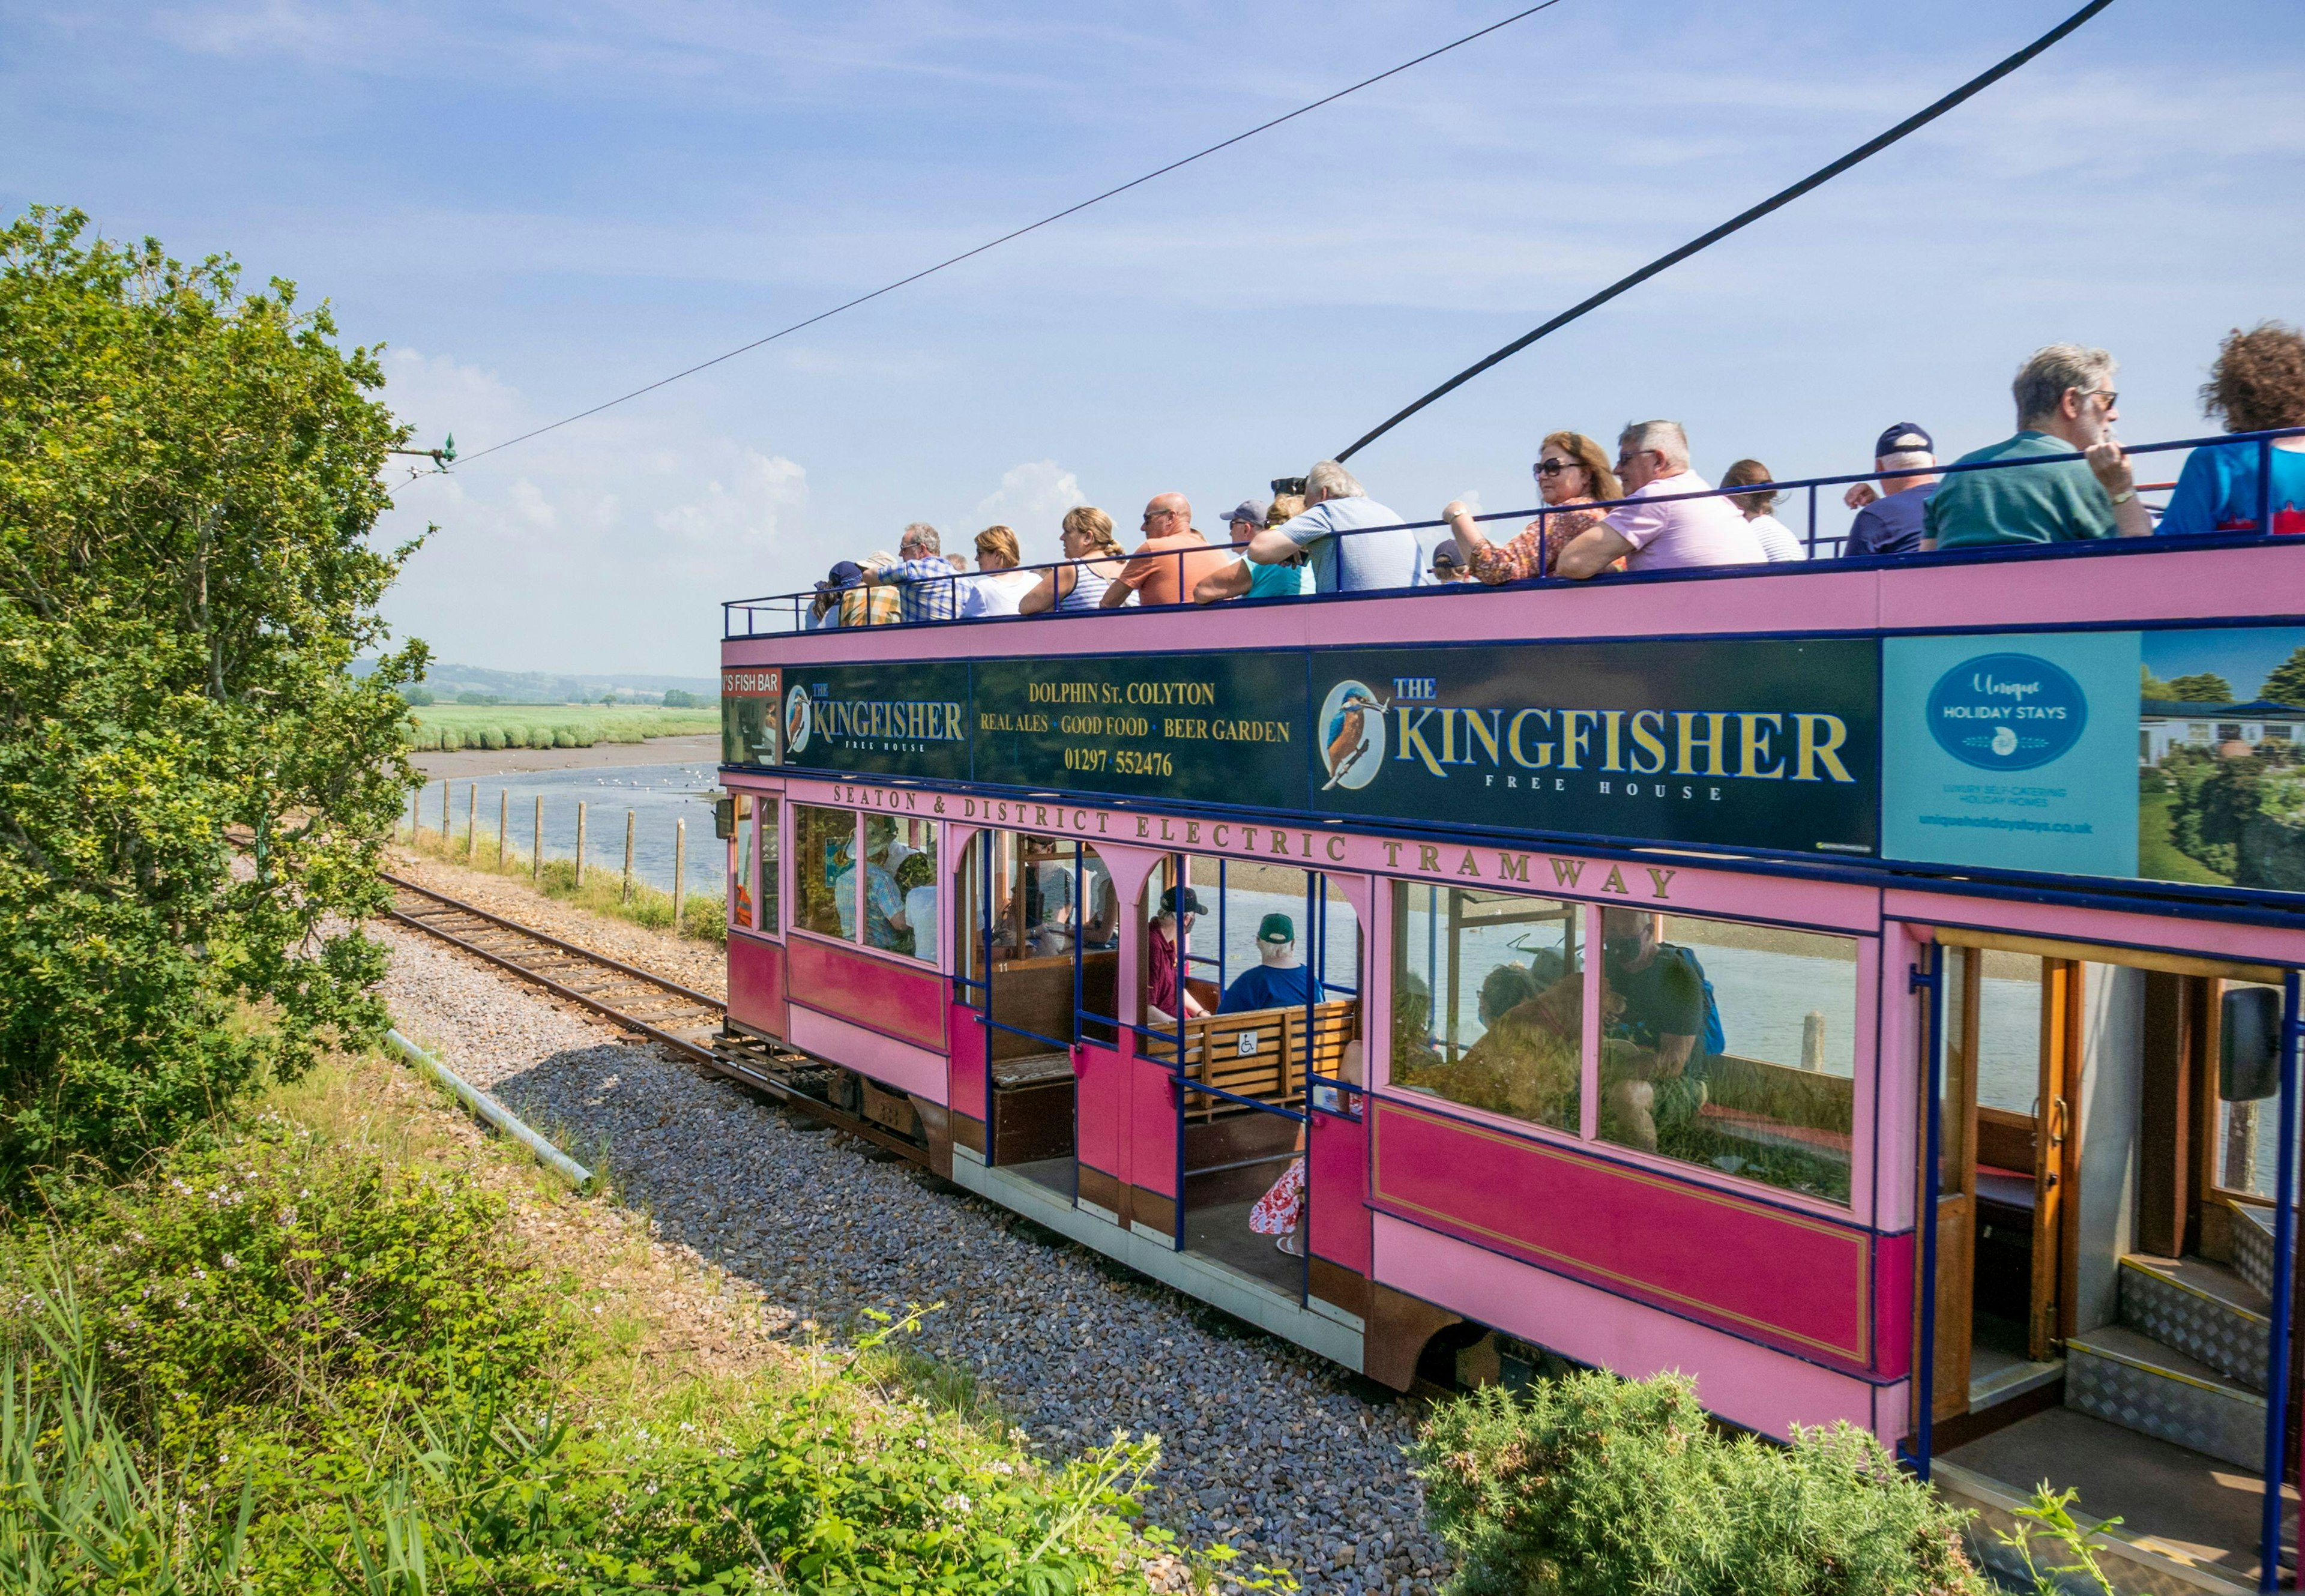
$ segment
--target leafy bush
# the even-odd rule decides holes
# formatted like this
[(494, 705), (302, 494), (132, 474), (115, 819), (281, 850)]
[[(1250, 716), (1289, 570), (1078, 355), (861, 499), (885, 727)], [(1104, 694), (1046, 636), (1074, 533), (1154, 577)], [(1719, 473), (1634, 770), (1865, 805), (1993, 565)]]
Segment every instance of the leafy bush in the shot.
[(1595, 1371), (1535, 1386), (1520, 1395), (1492, 1386), (1441, 1407), (1415, 1448), (1430, 1516), (1457, 1556), (1459, 1596), (1619, 1596), (1633, 1591), (1675, 1596), (1981, 1596), (1986, 1589), (1961, 1549), (1961, 1516), (1904, 1475), (1871, 1436), (1846, 1426), (1797, 1431), (1791, 1447), (1716, 1433), (1698, 1403), (1693, 1381), (1675, 1373), (1634, 1383)]
[(228, 259), (183, 267), (159, 248), (83, 241), (84, 216), (38, 208), (0, 230), (0, 1206), (81, 1165), (123, 1170), (266, 1074), (293, 1075), (329, 1043), (380, 1031), (383, 951), (356, 928), (384, 904), (376, 853), (414, 775), (397, 750), (403, 686), (421, 673), (421, 643), (353, 677), (348, 666), (385, 635), (376, 605), (411, 548), (371, 548), (387, 450), (405, 436), (372, 393), (384, 380), (371, 352), (339, 349), (327, 309), (301, 310), (290, 284), (243, 296)]

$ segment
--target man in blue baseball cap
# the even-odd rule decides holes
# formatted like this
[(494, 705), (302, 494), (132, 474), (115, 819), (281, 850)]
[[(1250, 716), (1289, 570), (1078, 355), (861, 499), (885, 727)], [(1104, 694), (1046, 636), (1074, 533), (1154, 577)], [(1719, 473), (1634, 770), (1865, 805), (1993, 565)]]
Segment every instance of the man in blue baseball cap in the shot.
[(1942, 480), (1932, 469), (1935, 464), (1933, 439), (1918, 424), (1901, 422), (1888, 428), (1875, 443), (1875, 471), (1899, 473), (1883, 478), (1877, 489), (1868, 483), (1851, 486), (1843, 501), (1858, 512), (1841, 552), (1846, 556), (1918, 553), (1925, 531), (1926, 508)]
[(1218, 1013), (1228, 1014), (1289, 1007), (1302, 1007), (1320, 1000), (1320, 987), (1296, 953), (1294, 925), (1289, 915), (1273, 912), (1262, 917), (1256, 938), (1261, 963), (1235, 979), (1224, 993)]

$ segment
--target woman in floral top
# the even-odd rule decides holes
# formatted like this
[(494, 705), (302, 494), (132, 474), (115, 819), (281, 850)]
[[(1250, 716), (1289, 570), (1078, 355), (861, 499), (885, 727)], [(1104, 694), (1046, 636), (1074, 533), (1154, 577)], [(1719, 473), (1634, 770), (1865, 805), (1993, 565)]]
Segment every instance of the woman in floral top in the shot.
[(1621, 497), (1621, 488), (1600, 444), (1571, 430), (1547, 434), (1532, 471), (1547, 510), (1561, 510), (1533, 522), (1510, 543), (1501, 546), (1488, 542), (1462, 502), (1451, 502), (1442, 514), (1454, 535), (1459, 562), (1484, 584), (1496, 585), (1549, 573), (1560, 549), (1572, 539), (1600, 522), (1603, 512), (1572, 507)]

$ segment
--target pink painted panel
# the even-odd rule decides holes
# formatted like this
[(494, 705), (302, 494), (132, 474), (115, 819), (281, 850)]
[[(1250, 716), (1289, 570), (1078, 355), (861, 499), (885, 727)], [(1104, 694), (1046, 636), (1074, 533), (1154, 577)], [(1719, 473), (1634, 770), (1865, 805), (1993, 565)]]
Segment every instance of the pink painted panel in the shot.
[(1368, 1171), (1365, 1129), (1360, 1120), (1316, 1111), (1312, 1114), (1308, 1137), (1308, 1176), (1311, 1187), (1308, 1207), (1308, 1245), (1314, 1254), (1365, 1275), (1370, 1266), (1370, 1214), (1367, 1205)]
[(1113, 1048), (1081, 1043), (1073, 1049), (1076, 1079), (1076, 1154), (1082, 1163), (1125, 1182), (1128, 1180), (1131, 1061)]
[(939, 974), (795, 933), (788, 941), (789, 990), (804, 995), (812, 1007), (921, 1047), (943, 1050), (947, 1041), (945, 1026), (949, 1001), (948, 982)]
[(1873, 1225), (1884, 1232), (1909, 1229), (1915, 1225), (1918, 1194), (1921, 1063), (1918, 1048), (1919, 1000), (1909, 989), (1909, 976), (1921, 949), (1901, 922), (1890, 921), (1884, 929), (1880, 956), (1882, 967), (1878, 1010), (1878, 1061), (1874, 1081), (1875, 1150)]
[(1129, 1078), (1128, 1181), (1139, 1188), (1173, 1198), (1178, 1196), (1177, 1169), (1179, 1148), (1177, 1103), (1172, 1074), (1166, 1065), (1132, 1057), (1128, 1058)]
[(779, 944), (731, 931), (727, 945), (727, 1014), (735, 1023), (782, 1039), (787, 1023), (784, 948)]
[(789, 1005), (790, 1044), (814, 1057), (851, 1068), (894, 1090), (916, 1094), (931, 1102), (945, 1104), (948, 1089), (946, 1061), (942, 1054), (916, 1048), (796, 1003)]
[(1874, 1275), (1875, 1285), (1875, 1373), (1901, 1380), (1911, 1372), (1915, 1325), (1916, 1237), (1910, 1231), (1900, 1235), (1875, 1236)]
[(1872, 1354), (1871, 1251), (1867, 1232), (1605, 1159), (1565, 1145), (1520, 1137), (1380, 1098), (1370, 1108), (1372, 1196), (1376, 1208), (1468, 1240), (1798, 1350), (1864, 1367)]
[(1892, 890), (1884, 894), (1884, 912), (1890, 916), (1921, 922), (1991, 929), (2054, 938), (2158, 949), (2250, 963), (2305, 965), (2305, 927), (2296, 930), (1998, 900), (1962, 898), (1916, 890)]
[(950, 1093), (948, 1102), (952, 1110), (982, 1122), (989, 1117), (986, 1098), (988, 1082), (985, 1063), (984, 1031), (977, 1021), (976, 1011), (961, 1004), (951, 1005), (948, 1016)]
[(2164, 544), (2150, 555), (1995, 562), (1988, 567), (1917, 562), (1882, 584), (1881, 625), (1891, 628), (1952, 626), (1964, 631), (2068, 621), (2098, 622), (2112, 629), (2134, 620), (2219, 619), (2293, 609), (2295, 595), (2305, 582), (2300, 551), (2284, 548), (2190, 551)]
[(1735, 1422), (1782, 1439), (1794, 1423), (1822, 1426), (1841, 1418), (1864, 1427), (1877, 1422), (1874, 1389), (1866, 1382), (1744, 1340), (1380, 1213), (1374, 1218), (1374, 1276), (1379, 1282), (1578, 1360), (1636, 1379), (1675, 1369), (1696, 1378), (1700, 1398), (1709, 1410)]

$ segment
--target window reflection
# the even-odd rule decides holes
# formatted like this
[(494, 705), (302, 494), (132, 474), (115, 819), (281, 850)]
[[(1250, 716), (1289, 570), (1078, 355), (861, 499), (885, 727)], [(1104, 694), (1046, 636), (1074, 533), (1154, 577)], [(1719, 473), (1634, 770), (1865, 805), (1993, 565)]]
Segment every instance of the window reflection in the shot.
[(794, 805), (796, 850), (795, 879), (799, 927), (819, 935), (852, 939), (855, 904), (853, 862), (857, 816), (851, 811)]
[(1394, 1014), (1391, 1076), (1394, 1082), (1476, 1108), (1568, 1131), (1579, 1128), (1583, 981), (1577, 905), (1558, 900), (1398, 882), (1394, 887)]
[(1603, 1139), (1844, 1204), (1849, 1201), (1853, 1099), (1857, 974), (1856, 939), (1612, 907), (1603, 913), (1601, 1133)]

